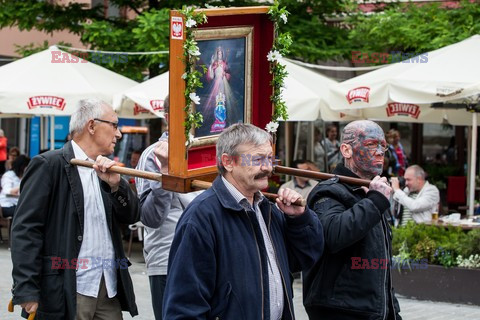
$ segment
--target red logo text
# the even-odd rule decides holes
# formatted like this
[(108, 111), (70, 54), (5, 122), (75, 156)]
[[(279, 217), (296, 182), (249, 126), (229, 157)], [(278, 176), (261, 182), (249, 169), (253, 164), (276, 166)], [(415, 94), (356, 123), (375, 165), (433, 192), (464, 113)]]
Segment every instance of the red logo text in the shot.
[(150, 100), (150, 104), (154, 111), (163, 111), (164, 109), (164, 100)]
[(141, 113), (149, 113), (149, 110), (146, 109), (142, 107), (136, 103), (134, 105), (134, 115), (137, 115)]
[(353, 102), (358, 102), (363, 101), (368, 103), (369, 101), (369, 96), (370, 88), (368, 87), (360, 87), (352, 89), (347, 93), (346, 98), (350, 105)]
[(399, 103), (395, 102), (393, 103), (389, 103), (386, 109), (387, 114), (388, 118), (396, 115), (403, 116), (410, 116), (413, 118), (418, 119), (419, 116), (421, 111), (419, 106), (414, 104), (404, 103)]
[(55, 108), (62, 111), (64, 110), (66, 104), (64, 98), (53, 96), (33, 96), (35, 97), (30, 97), (27, 102), (29, 109), (33, 109), (38, 107), (43, 108)]

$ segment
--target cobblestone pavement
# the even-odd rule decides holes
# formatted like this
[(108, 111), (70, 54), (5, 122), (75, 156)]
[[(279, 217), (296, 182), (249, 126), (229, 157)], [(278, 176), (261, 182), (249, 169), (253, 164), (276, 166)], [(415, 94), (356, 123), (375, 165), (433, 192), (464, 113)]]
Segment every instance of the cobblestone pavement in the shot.
[[(402, 310), (401, 314), (404, 320), (462, 320), (467, 319), (476, 320), (480, 320), (480, 306), (475, 306), (425, 301), (421, 301), (399, 297), (400, 306)], [(140, 315), (134, 318), (136, 320), (153, 320), (153, 312), (151, 308), (150, 293), (148, 278), (145, 272), (145, 266), (141, 252), (141, 247), (137, 243), (133, 249), (131, 260), (133, 264), (130, 270), (135, 289), (137, 303)], [(0, 277), (0, 320), (11, 320), (22, 319), (19, 315), (19, 308), (17, 305), (15, 313), (8, 313), (6, 308), (8, 301), (11, 297), (10, 290), (12, 281), (11, 276), (12, 265), (10, 257), (10, 253), (5, 244), (0, 244), (0, 272), (3, 276)], [(302, 297), (301, 282), (297, 279), (294, 284), (295, 298), (294, 297), (295, 308), (295, 312), (297, 320), (308, 320), (302, 304)], [(124, 313), (124, 320), (133, 319), (129, 314)]]

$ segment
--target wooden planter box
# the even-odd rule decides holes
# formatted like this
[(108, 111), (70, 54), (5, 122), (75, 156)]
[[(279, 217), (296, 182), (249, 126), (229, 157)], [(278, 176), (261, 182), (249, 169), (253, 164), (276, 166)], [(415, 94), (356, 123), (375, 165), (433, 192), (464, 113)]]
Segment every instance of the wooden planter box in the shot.
[(428, 265), (428, 267), (421, 269), (400, 269), (392, 269), (393, 283), (396, 293), (409, 297), (425, 300), (480, 305), (480, 296), (479, 292), (480, 284), (480, 269), (450, 268), (434, 265)]

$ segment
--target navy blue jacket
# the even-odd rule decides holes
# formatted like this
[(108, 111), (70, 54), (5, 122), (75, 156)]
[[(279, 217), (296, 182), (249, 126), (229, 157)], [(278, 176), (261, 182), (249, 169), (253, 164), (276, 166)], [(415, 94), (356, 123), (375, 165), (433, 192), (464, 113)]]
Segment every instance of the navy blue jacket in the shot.
[[(169, 258), (168, 277), (164, 300), (163, 319), (246, 319), (270, 319), (267, 254), (258, 221), (253, 211), (247, 211), (237, 203), (224, 184), (221, 177), (217, 177), (212, 187), (194, 200), (187, 208), (178, 223)], [(288, 218), (274, 205), (265, 199), (259, 204), (274, 247), (283, 283), (284, 293), (284, 309), (282, 319), (294, 319), (292, 283), (291, 272), (308, 269), (323, 253), (323, 233), (321, 224), (315, 213), (309, 209), (298, 218)]]

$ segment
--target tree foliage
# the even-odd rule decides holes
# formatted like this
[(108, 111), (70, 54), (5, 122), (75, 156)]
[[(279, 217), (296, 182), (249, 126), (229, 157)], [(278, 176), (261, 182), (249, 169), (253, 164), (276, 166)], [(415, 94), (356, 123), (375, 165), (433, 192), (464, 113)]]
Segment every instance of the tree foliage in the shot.
[[(455, 43), (480, 32), (480, 6), (477, 2), (463, 1), (457, 9), (442, 8), (439, 4), (393, 4), (383, 8), (383, 12), (367, 15), (358, 10), (353, 0), (280, 0), (280, 5), (285, 6), (290, 13), (287, 24), (280, 26), (282, 32), (289, 32), (293, 40), (290, 50), (290, 57), (313, 62), (335, 58), (340, 59), (351, 59), (351, 51), (374, 52), (398, 51), (422, 53)], [(127, 8), (139, 14), (135, 19), (126, 19), (121, 16), (105, 16), (103, 5), (91, 8), (75, 3), (60, 5), (53, 1), (23, 0), (0, 0), (0, 28), (16, 26), (21, 30), (30, 30), (34, 29), (50, 33), (61, 30), (67, 30), (80, 36), (83, 43), (91, 49), (115, 51), (159, 51), (168, 50), (168, 9), (179, 9), (184, 5), (196, 5), (202, 7), (208, 5), (226, 7), (269, 4), (250, 0), (212, 0), (208, 1), (192, 0), (183, 1), (175, 0), (109, 0), (110, 5), (119, 8)], [(128, 63), (110, 61), (103, 65), (136, 80), (143, 80), (148, 69), (149, 76), (157, 75), (167, 68), (169, 58), (167, 54), (128, 56)], [(31, 45), (19, 49), (20, 54), (27, 55), (49, 46), (45, 42), (39, 49)]]
[(303, 1), (293, 0), (280, 0), (281, 6), (285, 6), (290, 13), (288, 23), (281, 27), (282, 31), (287, 31), (292, 35), (293, 42), (290, 48), (291, 56), (297, 58), (313, 62), (317, 60), (325, 60), (334, 57), (345, 56), (348, 51), (348, 45), (346, 41), (348, 34), (348, 30), (334, 25), (328, 22), (328, 18), (337, 13), (343, 12), (348, 9), (351, 4), (349, 0), (307, 0)]
[(442, 7), (438, 4), (426, 4), (422, 5), (411, 3), (394, 5), (381, 12), (370, 15), (359, 13), (351, 16), (346, 22), (352, 27), (349, 33), (350, 47), (355, 50), (360, 50), (366, 52), (388, 52), (392, 51), (415, 52), (420, 53), (430, 51), (458, 42), (476, 34), (480, 34), (480, 4), (462, 0), (458, 8), (448, 8)]
[[(34, 29), (50, 33), (56, 31), (67, 30), (81, 37), (81, 41), (89, 48), (98, 50), (132, 52), (161, 51), (168, 50), (169, 40), (169, 9), (179, 9), (184, 5), (190, 5), (205, 6), (205, 2), (217, 6), (241, 6), (252, 5), (252, 1), (238, 0), (203, 1), (153, 0), (109, 0), (110, 6), (118, 8), (127, 8), (137, 13), (136, 19), (127, 19), (121, 16), (105, 16), (103, 5), (90, 8), (83, 4), (71, 3), (64, 5), (51, 1), (26, 0), (22, 1), (10, 0), (0, 0), (0, 28), (16, 26), (21, 30), (28, 31)], [(168, 63), (168, 54), (157, 54), (155, 55), (142, 55), (128, 56), (128, 63), (112, 59), (102, 60), (102, 65), (136, 80), (143, 80), (148, 69), (150, 78), (166, 70)], [(20, 48), (16, 51), (25, 56), (47, 48), (51, 44), (45, 43), (39, 46), (28, 45)]]

